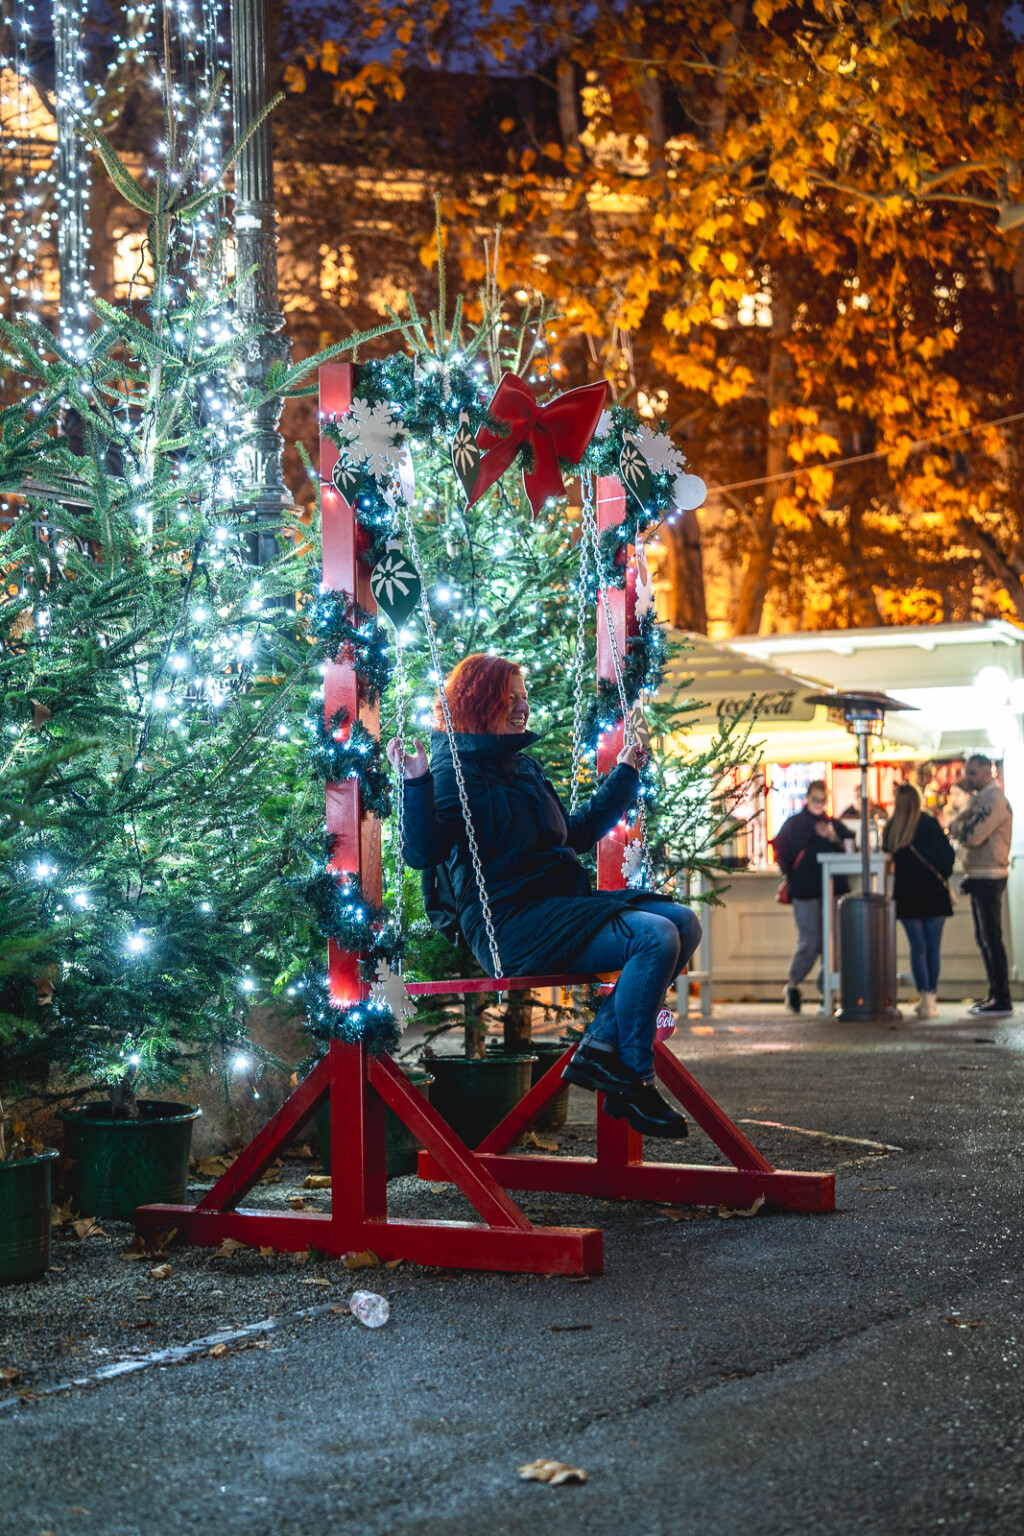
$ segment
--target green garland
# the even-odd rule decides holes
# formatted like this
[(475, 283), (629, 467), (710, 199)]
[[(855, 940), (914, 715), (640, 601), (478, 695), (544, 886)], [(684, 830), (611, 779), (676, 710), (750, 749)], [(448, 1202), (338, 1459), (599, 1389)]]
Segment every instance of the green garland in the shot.
[(311, 586), (315, 595), (307, 611), (307, 631), (322, 649), (323, 660), (330, 662), (343, 658), (355, 667), (360, 686), (370, 703), (376, 702), (388, 685), (393, 669), (388, 654), (388, 635), (376, 617), (352, 602), (346, 593), (322, 589), (320, 566), (312, 566), (311, 571)]
[(390, 774), (383, 768), (383, 757), (380, 742), (357, 720), (353, 721), (347, 740), (339, 741), (335, 735), (348, 717), (344, 708), (333, 713), (329, 726), (325, 722), (318, 695), (314, 697), (307, 721), (313, 740), (310, 752), (310, 770), (313, 777), (324, 783), (338, 783), (354, 777), (358, 782), (362, 809), (383, 819), (390, 815), (392, 804), (392, 786)]
[(314, 1052), (300, 1066), (300, 1074), (304, 1076), (323, 1055), (330, 1040), (339, 1039), (349, 1043), (365, 1043), (371, 1055), (392, 1054), (399, 1047), (401, 1037), (397, 1021), (388, 1003), (374, 999), (338, 1007), (331, 999), (327, 973), (321, 969), (306, 971), (297, 983), (304, 996), (307, 1032), (322, 1048)]

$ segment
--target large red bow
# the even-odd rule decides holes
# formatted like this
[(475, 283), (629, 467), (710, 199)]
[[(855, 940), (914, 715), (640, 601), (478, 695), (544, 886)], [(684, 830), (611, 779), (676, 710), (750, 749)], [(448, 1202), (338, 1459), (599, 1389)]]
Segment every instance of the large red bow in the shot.
[(503, 437), (481, 425), (475, 441), (483, 451), (477, 479), (467, 505), (473, 505), (506, 472), (525, 442), (530, 442), (534, 458), (534, 468), (524, 472), (524, 484), (534, 518), (549, 497), (566, 494), (558, 460), (579, 461), (593, 437), (606, 401), (608, 386), (606, 381), (574, 389), (539, 407), (529, 386), (514, 373), (503, 374), (489, 407), (490, 416), (509, 425), (510, 432)]

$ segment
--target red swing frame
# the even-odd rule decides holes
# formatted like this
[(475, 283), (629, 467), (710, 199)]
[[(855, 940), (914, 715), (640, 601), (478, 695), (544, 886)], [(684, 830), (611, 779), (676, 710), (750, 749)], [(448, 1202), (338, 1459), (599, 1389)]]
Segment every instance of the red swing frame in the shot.
[[(382, 1260), (397, 1259), (438, 1266), (539, 1273), (599, 1273), (603, 1267), (603, 1236), (599, 1229), (535, 1226), (505, 1192), (510, 1188), (684, 1203), (750, 1205), (758, 1196), (787, 1209), (822, 1211), (834, 1209), (833, 1175), (776, 1172), (664, 1046), (657, 1047), (657, 1073), (734, 1165), (728, 1168), (643, 1163), (642, 1138), (625, 1123), (604, 1115), (598, 1095), (597, 1159), (508, 1155), (508, 1149), (561, 1087), (561, 1069), (572, 1053), (572, 1047), (478, 1148), (470, 1151), (412, 1086), (390, 1057), (372, 1057), (364, 1046), (333, 1039), (325, 1055), (197, 1205), (153, 1204), (136, 1209), (136, 1229), (144, 1234), (174, 1226), (186, 1242), (216, 1246), (226, 1238), (291, 1252), (312, 1248), (332, 1256), (369, 1249)], [(352, 404), (353, 366), (330, 363), (319, 370), (320, 391), (323, 579), (328, 589), (347, 592), (364, 611), (375, 612), (361, 535), (350, 507), (330, 481), (338, 449), (323, 436), (323, 424), (344, 414)], [(239, 1203), (324, 1103), (331, 1107), (331, 1211), (281, 1211), (242, 1209)], [(385, 1105), (420, 1139), (419, 1177), (452, 1182), (469, 1199), (482, 1222), (408, 1220), (388, 1215), (385, 1146)], [(369, 901), (381, 903), (380, 821), (362, 813), (355, 779), (326, 786), (326, 827), (334, 838), (331, 867), (337, 874), (356, 874)], [(354, 664), (344, 656), (327, 664), (324, 679), (326, 721), (340, 710), (379, 736), (379, 709), (361, 697)], [(359, 955), (328, 945), (328, 982), (334, 1003), (343, 1006), (368, 998), (369, 987), (360, 974)], [(608, 591), (620, 654), (625, 654), (626, 635), (635, 631), (635, 571), (629, 566), (626, 588)], [(622, 888), (621, 859), (627, 830), (621, 824), (602, 840), (598, 852), (599, 886)], [(621, 522), (625, 495), (617, 479), (598, 480), (598, 529)], [(410, 994), (499, 990), (493, 978), (407, 984)], [(574, 984), (594, 978), (562, 975), (503, 978), (500, 990)], [(621, 747), (621, 724), (599, 746), (598, 771), (608, 771)], [(598, 676), (615, 676), (606, 625), (598, 624)]]

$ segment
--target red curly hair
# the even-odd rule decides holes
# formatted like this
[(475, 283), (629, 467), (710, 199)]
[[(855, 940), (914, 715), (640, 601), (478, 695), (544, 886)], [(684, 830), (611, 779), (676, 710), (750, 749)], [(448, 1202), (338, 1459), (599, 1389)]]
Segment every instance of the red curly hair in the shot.
[[(521, 666), (504, 658), (482, 654), (471, 654), (460, 661), (446, 679), (446, 689), (453, 725), (457, 733), (484, 734), (499, 733), (507, 718), (510, 706), (512, 678), (523, 675)], [(434, 705), (433, 720), (434, 728), (443, 732), (445, 728), (438, 695)]]

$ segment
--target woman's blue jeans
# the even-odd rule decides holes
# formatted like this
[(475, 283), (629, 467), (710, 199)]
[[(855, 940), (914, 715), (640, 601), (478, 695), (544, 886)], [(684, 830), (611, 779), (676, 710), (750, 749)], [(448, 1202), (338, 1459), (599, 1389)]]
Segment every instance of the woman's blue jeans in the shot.
[(684, 968), (700, 942), (702, 927), (692, 910), (669, 902), (638, 903), (617, 913), (581, 949), (573, 953), (567, 962), (573, 970), (600, 972), (618, 970), (622, 973), (609, 996), (603, 1001), (584, 1037), (590, 1044), (616, 1049), (621, 1060), (650, 1083), (655, 1082), (654, 1045), (657, 1015), (664, 1004), (667, 989)]
[(940, 969), (940, 948), (945, 916), (927, 918), (905, 918), (901, 920), (907, 936), (910, 948), (911, 966), (915, 984), (920, 992), (936, 992)]

